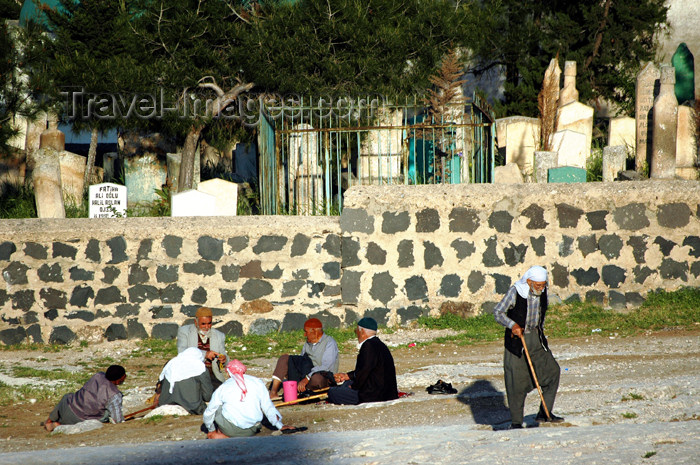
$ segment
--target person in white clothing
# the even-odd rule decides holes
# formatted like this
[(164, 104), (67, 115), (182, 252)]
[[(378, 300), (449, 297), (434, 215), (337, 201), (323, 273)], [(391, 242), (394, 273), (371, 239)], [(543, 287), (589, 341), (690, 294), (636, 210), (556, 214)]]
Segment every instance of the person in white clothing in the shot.
[(273, 427), (282, 430), (297, 430), (292, 426), (287, 426), (282, 423), (282, 417), (271, 401), (266, 387), (260, 379), (245, 374), (246, 368), (240, 361), (235, 359), (228, 363), (226, 369), (230, 376), (214, 393), (203, 415), (203, 422), (208, 432), (206, 436), (210, 439), (220, 439), (232, 437), (247, 437), (255, 435), (261, 430), (263, 414)]

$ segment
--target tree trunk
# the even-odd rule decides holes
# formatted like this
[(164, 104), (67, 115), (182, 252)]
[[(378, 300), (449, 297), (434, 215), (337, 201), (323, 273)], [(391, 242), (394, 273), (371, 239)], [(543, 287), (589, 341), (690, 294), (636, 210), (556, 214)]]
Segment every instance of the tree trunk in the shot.
[(196, 158), (195, 154), (200, 135), (202, 128), (200, 127), (192, 126), (187, 134), (182, 151), (180, 168), (178, 178), (178, 192), (182, 192), (193, 188), (194, 182), (195, 164)]
[(84, 198), (86, 192), (88, 192), (91, 182), (93, 178), (92, 174), (94, 170), (98, 140), (98, 129), (94, 127), (91, 131), (91, 135), (90, 144), (84, 174), (83, 195)]

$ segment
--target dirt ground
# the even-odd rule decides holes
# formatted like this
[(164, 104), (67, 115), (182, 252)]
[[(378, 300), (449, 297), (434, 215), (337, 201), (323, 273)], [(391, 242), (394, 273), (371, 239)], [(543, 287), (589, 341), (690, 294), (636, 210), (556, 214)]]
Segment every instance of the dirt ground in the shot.
[[(550, 340), (550, 346), (561, 367), (561, 382), (554, 412), (566, 418), (566, 427), (700, 420), (700, 333), (699, 329), (690, 331), (664, 331), (626, 338), (596, 333), (584, 338)], [(396, 362), (399, 390), (414, 394), (392, 402), (351, 406), (335, 406), (323, 403), (281, 407), (284, 424), (309, 427), (309, 432), (356, 431), (395, 427), (459, 425), (476, 430), (498, 430), (507, 428), (510, 416), (505, 403), (502, 367), (503, 346), (500, 342), (464, 346), (437, 343), (407, 347), (407, 343), (431, 340), (445, 331), (400, 330), (392, 334), (379, 335), (391, 348)], [(139, 419), (78, 434), (47, 434), (40, 425), (53, 407), (53, 402), (27, 400), (3, 408), (0, 417), (0, 452), (33, 451), (46, 449), (143, 443), (156, 441), (204, 440), (206, 436), (200, 432), (201, 416), (161, 417), (150, 420)], [(13, 379), (9, 376), (11, 366), (30, 366), (43, 369), (85, 370), (84, 365), (103, 369), (112, 362), (126, 366), (128, 377), (121, 389), (124, 394), (124, 409), (127, 414), (143, 408), (166, 359), (139, 350), (136, 343), (122, 341), (96, 344), (58, 352), (0, 351), (0, 380), (6, 384), (45, 381)], [(233, 353), (248, 365), (248, 373), (268, 381), (275, 361), (273, 357), (249, 359)], [(428, 395), (424, 389), (439, 379), (452, 383), (460, 392), (456, 395)], [(538, 404), (537, 391), (532, 391), (526, 405), (526, 423), (532, 428)], [(355, 351), (350, 344), (341, 358), (340, 372), (354, 368)], [(263, 429), (262, 436), (272, 435), (271, 431)]]

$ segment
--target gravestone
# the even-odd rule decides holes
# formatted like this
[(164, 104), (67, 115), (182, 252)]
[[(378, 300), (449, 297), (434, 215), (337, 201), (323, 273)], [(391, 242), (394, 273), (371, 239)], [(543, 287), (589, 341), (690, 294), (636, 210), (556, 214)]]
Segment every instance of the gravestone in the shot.
[(314, 214), (315, 210), (319, 210), (323, 199), (323, 170), (319, 163), (318, 157), (319, 153), (319, 141), (318, 134), (310, 124), (302, 123), (294, 127), (295, 132), (289, 136), (289, 157), (288, 184), (293, 191), (291, 197), (297, 208), (297, 214), (302, 215)]
[(553, 78), (554, 82), (556, 82), (556, 98), (557, 106), (559, 100), (561, 91), (560, 87), (561, 75), (561, 70), (557, 59), (553, 58), (550, 62), (544, 74), (543, 82), (549, 82), (549, 80)]
[(61, 152), (65, 149), (65, 134), (58, 129), (58, 117), (53, 113), (49, 113), (47, 117), (48, 124), (48, 128), (43, 131), (40, 135), (40, 141), (39, 146), (40, 148), (49, 147)]
[(510, 163), (503, 166), (499, 166), (495, 167), (494, 172), (494, 184), (523, 184), (523, 177), (519, 167), (516, 163)]
[(627, 153), (627, 147), (623, 145), (618, 145), (616, 146), (608, 146), (603, 148), (602, 165), (602, 178), (603, 182), (610, 182), (616, 180), (620, 172), (625, 170)]
[(360, 150), (359, 164), (360, 184), (368, 185), (396, 184), (400, 182), (402, 174), (401, 167), (403, 156), (403, 129), (399, 129), (403, 123), (403, 112), (399, 110), (391, 110), (383, 108), (377, 109), (378, 121), (376, 125), (383, 128), (369, 130)]
[(505, 164), (516, 163), (524, 174), (533, 172), (533, 160), (539, 137), (540, 123), (538, 119), (534, 118), (519, 116), (501, 118), (496, 120), (498, 145), (505, 148)]
[(621, 145), (630, 148), (634, 154), (635, 153), (636, 141), (636, 122), (634, 118), (626, 116), (612, 118), (610, 119), (608, 139), (608, 146), (616, 146)]
[(554, 134), (553, 139), (552, 148), (557, 154), (557, 167), (568, 166), (577, 167), (585, 169), (588, 155), (590, 151), (590, 147), (587, 143), (587, 137), (585, 134), (566, 129), (568, 130), (559, 131)]
[[(586, 160), (590, 154), (590, 150), (592, 141), (594, 111), (593, 107), (586, 105), (577, 101), (574, 101), (559, 108), (558, 112), (557, 131), (569, 130), (584, 134), (586, 137), (585, 147), (586, 145), (585, 156)], [(559, 164), (563, 165), (560, 159)]]
[(547, 183), (548, 179), (548, 173), (549, 169), (556, 168), (558, 163), (557, 156), (557, 152), (553, 151), (534, 151), (535, 173), (535, 182), (540, 183)]
[(155, 153), (143, 153), (145, 154), (129, 156), (124, 159), (125, 183), (127, 188), (128, 200), (128, 205), (157, 201), (159, 198), (155, 191), (161, 189), (166, 182), (167, 172), (166, 162), (158, 157)]
[(586, 170), (579, 168), (565, 166), (567, 167), (561, 167), (550, 169), (548, 175), (548, 183), (571, 183), (586, 182)]
[(579, 93), (576, 87), (576, 77), (577, 69), (575, 61), (566, 61), (564, 71), (564, 85), (559, 96), (559, 106), (562, 107), (571, 103), (578, 101)]
[(62, 190), (64, 197), (66, 203), (77, 205), (81, 204), (83, 199), (84, 177), (86, 158), (80, 155), (62, 150), (59, 154), (59, 161), (61, 173), (61, 178)]
[(54, 149), (50, 148), (42, 148), (37, 150), (31, 155), (34, 159), (34, 168), (32, 173), (32, 177), (38, 218), (65, 218), (65, 211), (61, 187), (61, 175), (58, 152)]
[(127, 201), (128, 198), (126, 186), (110, 183), (102, 183), (89, 186), (89, 218), (109, 218), (126, 217)]
[(204, 181), (199, 183), (197, 190), (204, 193), (211, 195), (216, 198), (215, 213), (216, 216), (237, 216), (238, 184), (217, 178)]
[(685, 105), (678, 106), (678, 121), (676, 151), (676, 175), (681, 178), (688, 180), (696, 180), (698, 172), (696, 165), (697, 161), (696, 115), (695, 110)]
[(636, 81), (635, 100), (636, 143), (635, 169), (639, 174), (644, 170), (644, 166), (648, 166), (651, 161), (653, 129), (653, 107), (655, 98), (658, 94), (660, 71), (654, 64), (650, 62), (638, 73)]
[(650, 178), (661, 179), (673, 179), (675, 175), (678, 105), (674, 90), (675, 80), (675, 69), (670, 64), (663, 64), (660, 71), (660, 87), (659, 94), (654, 102), (653, 117), (653, 127), (652, 158), (650, 166)]
[(216, 216), (216, 198), (212, 195), (196, 190), (185, 190), (187, 191), (171, 195), (171, 217), (204, 216)]

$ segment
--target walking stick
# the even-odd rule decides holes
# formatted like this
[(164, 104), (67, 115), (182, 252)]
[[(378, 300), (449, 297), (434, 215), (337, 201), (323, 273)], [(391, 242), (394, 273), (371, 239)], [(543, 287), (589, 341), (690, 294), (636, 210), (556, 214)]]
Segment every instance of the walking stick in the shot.
[(132, 419), (137, 415), (146, 411), (154, 409), (158, 406), (155, 404), (150, 406), (132, 413), (127, 415), (124, 417), (124, 421), (127, 421)]
[(537, 378), (527, 347), (525, 340), (523, 335), (521, 333), (520, 337), (524, 350), (531, 372), (536, 386), (547, 418), (551, 422), (551, 417), (548, 408), (544, 399), (542, 391), (537, 379)]
[[(325, 392), (329, 390), (329, 387), (325, 387), (327, 388), (322, 388), (320, 389), (309, 391), (315, 394), (319, 394)], [(274, 402), (283, 400), (283, 396), (278, 396), (270, 399)]]
[(320, 394), (303, 398), (299, 398), (295, 400), (287, 402), (283, 402), (275, 404), (274, 405), (275, 407), (279, 407), (296, 404), (302, 402), (309, 400), (320, 399), (328, 396), (327, 392), (322, 394)]

